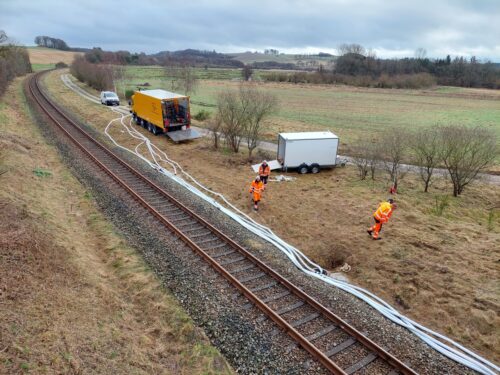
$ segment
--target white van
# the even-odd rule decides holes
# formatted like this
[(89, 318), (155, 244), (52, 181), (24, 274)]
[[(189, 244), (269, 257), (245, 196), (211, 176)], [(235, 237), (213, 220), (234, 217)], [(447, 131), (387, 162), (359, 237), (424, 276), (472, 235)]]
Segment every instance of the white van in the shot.
[(100, 98), (101, 104), (106, 105), (120, 105), (119, 98), (116, 93), (108, 91), (102, 91), (100, 95)]

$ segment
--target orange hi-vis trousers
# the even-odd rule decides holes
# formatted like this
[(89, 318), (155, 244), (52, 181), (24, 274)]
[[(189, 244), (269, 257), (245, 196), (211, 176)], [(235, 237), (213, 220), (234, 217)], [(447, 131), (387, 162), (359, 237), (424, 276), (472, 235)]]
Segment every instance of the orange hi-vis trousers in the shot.
[(373, 232), (372, 237), (374, 238), (372, 239), (377, 239), (379, 236), (379, 232), (381, 231), (382, 227), (382, 222), (374, 218), (375, 222), (375, 223), (369, 230)]

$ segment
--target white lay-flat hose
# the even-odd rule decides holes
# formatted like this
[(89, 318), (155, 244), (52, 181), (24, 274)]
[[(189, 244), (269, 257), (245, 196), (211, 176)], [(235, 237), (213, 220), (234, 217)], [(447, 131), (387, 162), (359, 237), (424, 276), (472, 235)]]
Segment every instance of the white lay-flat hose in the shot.
[[(364, 301), (387, 318), (399, 325), (405, 327), (430, 346), (445, 356), (482, 374), (493, 375), (500, 373), (499, 367), (445, 336), (427, 328), (401, 314), (386, 302), (372, 293), (358, 286), (327, 276), (321, 267), (313, 262), (300, 251), (273, 233), (271, 229), (257, 222), (232, 204), (221, 194), (205, 187), (183, 169), (176, 161), (169, 159), (165, 152), (161, 150), (131, 125), (132, 119), (124, 108), (116, 108), (110, 107), (112, 111), (121, 116), (111, 120), (105, 128), (105, 133), (116, 146), (135, 155), (148, 164), (148, 165), (214, 206), (238, 223), (253, 233), (272, 244), (284, 253), (298, 269), (312, 277), (319, 279), (328, 284), (341, 289), (355, 296)], [(139, 141), (138, 145), (132, 150), (120, 145), (109, 133), (110, 127), (118, 121), (128, 134)], [(66, 86), (89, 100), (100, 102), (100, 101), (80, 88), (72, 82), (68, 75), (62, 75), (61, 77)], [(153, 161), (151, 161), (141, 153), (141, 145), (145, 147)], [(195, 187), (179, 176), (178, 171), (194, 183)], [(162, 162), (172, 168), (173, 173), (163, 167)], [(203, 191), (221, 200), (224, 204), (207, 195)]]

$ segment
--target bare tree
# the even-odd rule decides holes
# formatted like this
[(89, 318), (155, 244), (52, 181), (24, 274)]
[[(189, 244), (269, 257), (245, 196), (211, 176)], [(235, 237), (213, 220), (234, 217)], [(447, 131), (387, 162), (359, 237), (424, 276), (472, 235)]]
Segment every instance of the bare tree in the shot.
[(495, 133), (488, 129), (478, 127), (474, 128), (468, 128), (464, 126), (449, 126), (440, 128), (441, 158), (447, 170), (453, 185), (453, 195), (456, 197), (461, 194), (466, 186), (476, 179), (480, 173), (484, 171), (493, 164), (498, 154), (498, 150)]
[(247, 120), (243, 129), (243, 134), (246, 139), (248, 150), (248, 155), (251, 159), (253, 150), (258, 146), (262, 133), (264, 120), (277, 108), (277, 98), (273, 94), (261, 92), (253, 87), (244, 87), (242, 86), (239, 93), (242, 103), (248, 103), (249, 105)]
[(424, 192), (428, 192), (428, 191), (434, 171), (441, 161), (440, 157), (441, 143), (439, 135), (439, 131), (435, 128), (428, 128), (417, 132), (411, 136), (410, 147), (413, 153), (415, 164), (418, 165), (420, 176), (424, 184)]
[(233, 152), (238, 152), (248, 118), (251, 105), (249, 96), (237, 95), (232, 91), (226, 91), (220, 93), (217, 98), (217, 116), (219, 116), (223, 123), (221, 129), (222, 134), (226, 143)]
[(381, 145), (382, 163), (383, 167), (389, 176), (395, 189), (397, 189), (399, 181), (404, 177), (407, 171), (402, 165), (403, 160), (407, 153), (408, 145), (408, 133), (401, 129), (392, 129), (383, 133), (383, 142)]
[(6, 42), (7, 40), (8, 42), (8, 37), (4, 30), (0, 30), (0, 44), (2, 44)]
[(211, 136), (213, 143), (214, 149), (218, 150), (220, 146), (221, 136), (221, 132), (223, 123), (221, 117), (218, 115), (216, 115), (215, 118), (208, 123), (208, 126), (211, 132)]
[(380, 149), (379, 145), (368, 140), (364, 140), (354, 146), (354, 152), (355, 156), (352, 158), (354, 163), (358, 169), (360, 179), (363, 180), (370, 174), (371, 179), (374, 180), (377, 167), (378, 167), (380, 156)]
[(179, 91), (186, 95), (189, 95), (197, 91), (196, 90), (198, 85), (198, 79), (194, 69), (186, 63), (181, 65), (167, 65), (165, 68), (165, 73), (169, 82), (171, 91)]
[(415, 58), (419, 60), (423, 60), (425, 59), (427, 55), (427, 50), (421, 47), (415, 50)]
[(339, 55), (344, 56), (342, 55), (351, 54), (365, 55), (366, 51), (364, 47), (358, 44), (353, 43), (351, 44), (344, 44), (346, 43), (342, 44), (337, 48)]
[(253, 74), (253, 70), (250, 65), (245, 65), (242, 69), (242, 75), (244, 80), (246, 81), (250, 81)]

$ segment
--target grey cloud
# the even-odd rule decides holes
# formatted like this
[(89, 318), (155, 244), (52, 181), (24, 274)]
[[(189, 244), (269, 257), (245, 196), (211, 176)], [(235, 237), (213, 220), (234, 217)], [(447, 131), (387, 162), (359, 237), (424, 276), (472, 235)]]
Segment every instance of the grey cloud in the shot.
[(44, 34), (64, 39), (70, 46), (87, 47), (98, 46), (113, 50), (124, 49), (149, 52), (188, 48), (211, 49), (226, 51), (248, 48), (260, 50), (271, 47), (286, 51), (291, 50), (311, 49), (332, 51), (342, 42), (355, 42), (374, 49), (387, 56), (395, 55), (421, 47), (427, 49), (429, 56), (437, 57), (447, 53), (470, 55), (480, 52), (480, 57), (500, 61), (500, 2), (496, 0), (471, 1), (461, 0), (407, 1), (385, 0), (309, 0), (273, 1), (255, 0), (251, 2), (222, 0), (181, 2), (153, 0), (138, 1), (124, 0), (119, 2), (90, 0), (75, 2), (48, 0), (0, 0), (0, 28), (24, 44), (32, 45), (34, 36)]

